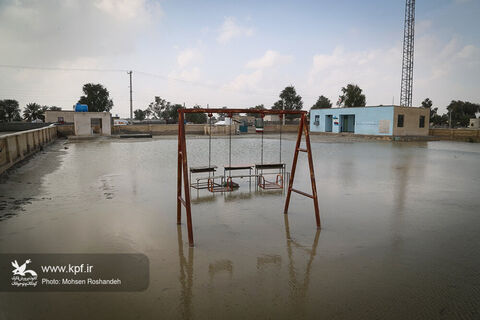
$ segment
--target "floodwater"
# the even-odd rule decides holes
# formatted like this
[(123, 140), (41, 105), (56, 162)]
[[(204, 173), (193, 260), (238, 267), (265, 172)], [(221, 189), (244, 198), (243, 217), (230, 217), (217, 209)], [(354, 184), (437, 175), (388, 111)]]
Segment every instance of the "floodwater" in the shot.
[[(87, 293), (0, 293), (0, 319), (307, 319), (478, 319), (480, 300), (480, 144), (452, 142), (362, 142), (348, 143), (313, 137), (315, 170), (323, 229), (316, 231), (312, 200), (293, 193), (288, 216), (283, 214), (285, 195), (279, 191), (250, 192), (248, 182), (240, 181), (240, 189), (229, 194), (210, 194), (206, 191), (192, 192), (192, 213), (194, 225), (195, 248), (189, 248), (185, 224), (176, 226), (176, 139), (86, 141), (66, 144), (60, 141), (47, 148), (0, 183), (0, 253), (145, 253), (150, 261), (150, 286), (145, 292)], [(232, 139), (232, 164), (259, 163), (260, 139), (248, 138)], [(188, 138), (189, 166), (208, 165), (208, 139)], [(310, 192), (307, 156), (301, 152), (295, 182), (296, 189)], [(214, 138), (212, 162), (220, 167), (228, 163), (228, 140)], [(265, 140), (264, 162), (277, 162), (279, 158), (279, 142), (272, 136)], [(283, 141), (282, 156), (290, 170), (294, 145), (293, 136)]]

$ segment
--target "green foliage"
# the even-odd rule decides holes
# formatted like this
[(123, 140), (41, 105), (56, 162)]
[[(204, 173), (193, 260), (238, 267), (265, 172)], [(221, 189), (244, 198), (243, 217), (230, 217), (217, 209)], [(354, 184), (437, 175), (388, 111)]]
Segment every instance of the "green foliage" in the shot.
[(332, 105), (331, 101), (327, 98), (325, 96), (321, 95), (318, 99), (316, 103), (311, 107), (311, 109), (315, 109), (330, 108), (332, 107)]
[(83, 104), (87, 104), (89, 112), (108, 112), (112, 109), (113, 105), (113, 101), (110, 99), (108, 90), (100, 84), (96, 84), (88, 83), (83, 86), (83, 91), (85, 95), (79, 98), (78, 103)]
[[(301, 96), (296, 93), (294, 86), (287, 86), (279, 95), (280, 99), (272, 105), (272, 110), (298, 111), (302, 109), (303, 103)], [(300, 116), (297, 115), (286, 115), (286, 118), (290, 119), (295, 118)]]
[(426, 98), (421, 104), (423, 108), (429, 108), (430, 110), (430, 118), (429, 122), (434, 126), (443, 126), (447, 124), (448, 124), (448, 115), (439, 115), (438, 112), (438, 107), (432, 108), (433, 104), (432, 100), (428, 98)]
[(433, 104), (432, 100), (431, 100), (428, 98), (427, 98), (421, 103), (423, 108), (431, 108)]
[(61, 107), (53, 106), (52, 106), (48, 108), (48, 110), (53, 111), (61, 111), (62, 109)]
[(135, 120), (139, 120), (141, 121), (146, 119), (146, 110), (136, 109), (134, 112), (134, 118)]
[(20, 110), (18, 101), (10, 99), (6, 99), (4, 100), (0, 100), (0, 122), (4, 122), (19, 121), (21, 120), (20, 114)]
[(154, 100), (151, 104), (150, 102), (148, 109), (154, 120), (155, 119), (163, 119), (162, 115), (163, 111), (170, 107), (170, 102), (167, 101), (158, 96), (155, 96)]
[(160, 97), (156, 96), (154, 102), (151, 103), (146, 111), (152, 115), (154, 119), (162, 119), (169, 123), (178, 123), (178, 109), (182, 108), (182, 105), (178, 104), (172, 104), (164, 99)]
[(28, 104), (27, 104), (23, 112), (23, 117), (26, 121), (31, 122), (36, 120), (40, 120), (44, 121), (45, 120), (44, 113), (48, 108), (47, 106), (43, 107), (36, 103), (30, 103)]
[[(440, 115), (435, 112), (436, 113), (432, 115), (430, 119), (431, 124), (434, 126), (447, 126), (448, 124), (448, 114), (446, 114)], [(434, 108), (437, 109), (439, 108)]]
[[(207, 114), (203, 113), (186, 113), (185, 116), (187, 122), (198, 124), (203, 124), (207, 123)], [(196, 105), (192, 108), (196, 109), (200, 109), (201, 107), (197, 105)]]
[(338, 106), (349, 107), (364, 107), (366, 104), (366, 98), (364, 94), (362, 94), (362, 89), (357, 85), (352, 84), (348, 84), (346, 87), (342, 87), (341, 92), (342, 90), (342, 95), (339, 96), (339, 100), (337, 103)]
[(177, 123), (178, 121), (178, 110), (182, 108), (183, 106), (180, 104), (172, 104), (169, 109), (164, 112), (164, 118), (167, 123)]
[(468, 127), (470, 119), (476, 117), (476, 113), (480, 112), (480, 104), (477, 104), (463, 101), (459, 101), (452, 100), (450, 104), (447, 107), (448, 112), (450, 113), (451, 121), (451, 127)]
[[(259, 104), (261, 105), (258, 105), (254, 107), (250, 107), (249, 109), (254, 110), (266, 110), (266, 109), (263, 104)], [(247, 113), (247, 116), (254, 116), (256, 118), (260, 118), (261, 116), (261, 114), (257, 113)]]

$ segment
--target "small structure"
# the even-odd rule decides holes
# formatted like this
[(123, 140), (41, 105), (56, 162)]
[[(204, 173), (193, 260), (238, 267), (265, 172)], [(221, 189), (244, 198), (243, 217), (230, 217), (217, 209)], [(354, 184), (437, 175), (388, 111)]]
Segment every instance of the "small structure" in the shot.
[(45, 122), (48, 123), (55, 123), (66, 124), (70, 123), (73, 124), (75, 111), (73, 110), (62, 110), (58, 111), (49, 110), (45, 111)]
[(472, 118), (470, 119), (469, 128), (472, 129), (480, 129), (480, 118)]
[(74, 121), (75, 135), (78, 136), (105, 135), (110, 137), (112, 129), (112, 120), (110, 112), (74, 112)]
[(311, 132), (351, 133), (365, 135), (394, 136), (427, 136), (429, 132), (429, 121), (430, 111), (428, 108), (406, 107), (392, 106), (377, 106), (346, 108), (335, 108), (315, 109), (310, 111), (310, 128)]

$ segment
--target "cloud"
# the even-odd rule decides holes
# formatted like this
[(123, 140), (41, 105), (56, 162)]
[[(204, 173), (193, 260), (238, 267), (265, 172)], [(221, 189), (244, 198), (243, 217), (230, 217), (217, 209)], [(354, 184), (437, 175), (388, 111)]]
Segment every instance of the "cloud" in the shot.
[(183, 68), (188, 65), (194, 62), (200, 60), (201, 56), (200, 52), (196, 49), (193, 49), (189, 48), (183, 50), (178, 54), (177, 58), (177, 62), (180, 68)]
[[(222, 88), (232, 91), (242, 91), (249, 90), (251, 94), (254, 90), (257, 94), (261, 83), (267, 81), (271, 84), (278, 82), (278, 74), (274, 68), (292, 62), (294, 57), (287, 55), (283, 55), (276, 51), (272, 50), (267, 50), (263, 56), (257, 59), (252, 59), (246, 63), (245, 67), (251, 69), (255, 69), (254, 71), (247, 73), (242, 73), (237, 76), (230, 82)], [(268, 72), (263, 72), (268, 68)]]
[[(152, 26), (164, 16), (159, 3), (147, 0), (64, 0), (21, 1), (13, 0), (1, 0), (0, 5), (0, 59), (2, 64), (28, 66), (69, 68), (112, 69), (132, 68), (138, 60), (138, 35), (147, 38), (156, 38), (157, 32)], [(55, 105), (69, 109), (80, 98), (82, 85), (89, 82), (101, 83), (107, 87), (115, 104), (113, 113), (123, 112), (127, 113), (129, 101), (128, 84), (128, 75), (124, 72), (88, 72), (54, 71), (23, 69), (2, 69), (0, 80), (0, 96), (17, 99), (22, 107), (28, 102), (36, 102), (47, 105)], [(134, 100), (140, 99), (139, 95), (134, 95)], [(141, 89), (137, 85), (136, 92)]]
[(175, 80), (181, 80), (188, 81), (192, 82), (200, 80), (201, 74), (200, 68), (198, 67), (194, 67), (190, 69), (173, 70), (169, 75), (169, 77)]
[(148, 11), (157, 11), (156, 14), (162, 13), (158, 3), (148, 3), (144, 0), (98, 0), (94, 2), (94, 6), (113, 17), (117, 19), (122, 21), (129, 20), (138, 19), (138, 17), (143, 17), (148, 16)]
[(237, 75), (237, 77), (224, 87), (225, 88), (229, 90), (240, 91), (248, 89), (256, 89), (260, 81), (262, 80), (263, 76), (263, 71), (259, 69), (250, 73)]
[(219, 43), (224, 44), (228, 42), (234, 38), (245, 36), (247, 37), (253, 35), (253, 28), (249, 27), (244, 27), (237, 24), (235, 18), (231, 17), (226, 17), (219, 31), (219, 36), (218, 34), (217, 40)]
[[(349, 83), (356, 83), (363, 89), (366, 96), (368, 105), (390, 104), (394, 96), (395, 104), (399, 103), (401, 72), (402, 46), (399, 42), (397, 45), (384, 49), (375, 49), (356, 51), (347, 51), (341, 47), (337, 47), (330, 53), (315, 54), (312, 58), (312, 62), (307, 82), (308, 91), (313, 95), (325, 95), (335, 102), (340, 92), (340, 88)], [(416, 39), (414, 67), (414, 83), (413, 92), (414, 106), (427, 97), (434, 99), (434, 104), (442, 108), (452, 99), (475, 100), (475, 83), (479, 83), (475, 76), (480, 72), (480, 48), (472, 44), (462, 44), (458, 38), (454, 37), (447, 41), (431, 36), (424, 36)]]
[(105, 57), (116, 56), (120, 54), (132, 54), (135, 50), (136, 38), (139, 33), (150, 32), (152, 23), (162, 15), (161, 7), (156, 3), (145, 0), (110, 0), (88, 1), (75, 0), (65, 1), (46, 0), (42, 1), (22, 1), (6, 0), (0, 7), (0, 59), (6, 63), (38, 64), (52, 66), (65, 61), (73, 60), (80, 57)]
[(283, 64), (289, 63), (293, 60), (292, 56), (285, 55), (281, 55), (279, 52), (271, 50), (267, 50), (264, 55), (260, 58), (251, 60), (247, 62), (246, 67), (256, 69), (267, 68)]

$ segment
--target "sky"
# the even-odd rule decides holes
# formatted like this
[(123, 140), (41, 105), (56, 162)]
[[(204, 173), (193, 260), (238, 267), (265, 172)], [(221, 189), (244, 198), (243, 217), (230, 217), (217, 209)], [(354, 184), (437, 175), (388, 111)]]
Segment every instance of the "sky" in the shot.
[[(144, 109), (157, 95), (173, 103), (216, 107), (248, 108), (260, 104), (271, 107), (286, 86), (293, 85), (302, 97), (307, 111), (322, 94), (335, 103), (343, 86), (353, 82), (363, 89), (368, 105), (399, 104), (405, 0), (271, 1), (200, 1), (102, 0), (0, 0), (0, 99), (17, 99), (22, 107), (31, 102), (70, 110), (82, 94), (82, 86), (86, 83), (101, 83), (107, 88), (114, 103), (112, 114), (129, 117), (129, 70), (133, 70), (133, 109)], [(480, 0), (418, 0), (416, 6), (413, 106), (419, 106), (427, 96), (442, 113), (452, 99), (480, 103)]]

